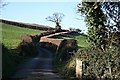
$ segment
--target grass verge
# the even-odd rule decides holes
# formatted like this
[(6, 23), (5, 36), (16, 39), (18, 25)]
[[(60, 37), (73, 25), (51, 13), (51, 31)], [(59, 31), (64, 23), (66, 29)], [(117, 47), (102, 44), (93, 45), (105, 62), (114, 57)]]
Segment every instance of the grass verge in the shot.
[(2, 78), (7, 78), (14, 74), (17, 68), (18, 64), (19, 64), (24, 61), (24, 57), (16, 55), (17, 54), (12, 51), (8, 49), (4, 46), (2, 44)]
[[(33, 35), (34, 34), (38, 34), (44, 32), (43, 30), (36, 30), (25, 28), (23, 28), (7, 24), (1, 23), (0, 24), (1, 25), (3, 26), (1, 27), (0, 28), (1, 33), (2, 31), (2, 35), (0, 35), (1, 38), (2, 36), (2, 45), (0, 42), (0, 44), (2, 47), (2, 78), (8, 78), (16, 72), (17, 66), (25, 60), (27, 56), (32, 54), (33, 50), (34, 51), (32, 46), (33, 45), (29, 44), (22, 45), (22, 48), (20, 44), (19, 48), (21, 49), (17, 50), (17, 48), (21, 41), (20, 38), (21, 40), (21, 36), (23, 36), (27, 34)], [(20, 53), (24, 55), (19, 56), (21, 55), (19, 55), (19, 50), (20, 51), (22, 50), (24, 51)], [(31, 54), (29, 54), (30, 49), (31, 51), (32, 49)], [(26, 53), (27, 51), (27, 55)], [(32, 56), (28, 56), (30, 57)], [(23, 48), (24, 47), (26, 48)]]

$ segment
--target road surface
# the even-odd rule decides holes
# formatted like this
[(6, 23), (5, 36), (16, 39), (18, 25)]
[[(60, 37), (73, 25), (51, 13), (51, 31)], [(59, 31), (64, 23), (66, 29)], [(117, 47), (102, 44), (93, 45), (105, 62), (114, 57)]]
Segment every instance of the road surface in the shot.
[(56, 74), (53, 69), (53, 63), (52, 65), (53, 59), (53, 54), (47, 50), (43, 48), (40, 48), (38, 45), (37, 47), (38, 51), (38, 55), (37, 56), (26, 61), (18, 67), (18, 71), (16, 72), (14, 76), (12, 76), (11, 80), (64, 80), (66, 79), (61, 79), (63, 78), (59, 76), (57, 72)]

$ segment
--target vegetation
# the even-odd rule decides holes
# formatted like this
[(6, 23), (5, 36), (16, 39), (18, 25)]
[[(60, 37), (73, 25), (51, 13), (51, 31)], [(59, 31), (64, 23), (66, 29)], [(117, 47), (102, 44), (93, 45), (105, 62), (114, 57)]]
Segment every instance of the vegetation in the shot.
[(36, 47), (34, 46), (32, 42), (27, 43), (29, 42), (22, 42), (18, 45), (17, 50), (17, 52), (19, 56), (32, 57), (36, 55), (37, 51)]
[(88, 37), (87, 35), (76, 32), (73, 32), (68, 35), (72, 36), (76, 41), (77, 39), (77, 43), (79, 47), (89, 47), (90, 43), (87, 41)]
[[(115, 13), (117, 15), (119, 12), (118, 7), (118, 3), (111, 3), (107, 2), (103, 3), (97, 2), (83, 2), (79, 4), (78, 5), (78, 12), (84, 16), (85, 17), (85, 21), (87, 25), (88, 29), (88, 41), (89, 41), (91, 45), (87, 48), (83, 48), (79, 49), (73, 58), (69, 61), (67, 65), (66, 64), (65, 73), (66, 75), (76, 77), (72, 75), (69, 74), (75, 74), (75, 62), (76, 58), (80, 59), (83, 63), (83, 68), (82, 78), (85, 80), (94, 80), (98, 79), (107, 80), (109, 79), (114, 80), (119, 80), (120, 72), (119, 74), (120, 70), (119, 68), (120, 60), (119, 62), (120, 56), (119, 51), (120, 53), (120, 46), (116, 44), (120, 42), (117, 40), (119, 36), (119, 23), (118, 25), (119, 20), (118, 17), (115, 17)], [(113, 26), (111, 21), (113, 18), (114, 24)], [(113, 12), (111, 14), (110, 10), (111, 11)], [(113, 11), (112, 10), (115, 10), (115, 12)], [(115, 45), (110, 45), (113, 44)]]
[(17, 47), (21, 41), (21, 37), (28, 34), (38, 34), (44, 31), (30, 29), (26, 28), (23, 28), (15, 26), (2, 23), (1, 22), (2, 26), (2, 29), (1, 27), (2, 31), (2, 43), (8, 48), (12, 49)]
[(113, 47), (115, 48), (105, 51), (107, 52), (102, 52), (101, 50), (97, 49), (90, 48), (86, 49), (79, 49), (76, 55), (76, 58), (78, 58), (83, 61), (83, 74), (84, 76), (82, 77), (86, 78), (86, 80), (88, 79), (87, 78), (93, 79), (97, 78), (102, 79), (110, 79), (114, 80), (115, 79), (119, 79), (120, 77), (120, 68), (119, 70), (120, 66), (119, 68), (120, 60), (119, 61), (120, 57), (120, 53), (119, 55), (120, 49), (120, 48)]
[(6, 79), (13, 75), (16, 71), (19, 64), (25, 61), (26, 58), (27, 60), (27, 58), (35, 56), (37, 52), (36, 48), (30, 43), (21, 43), (18, 47), (17, 49), (9, 49), (5, 46), (2, 44), (0, 44), (2, 47), (2, 79)]
[[(85, 17), (85, 21), (88, 28), (88, 35), (87, 35), (90, 46), (78, 49), (77, 53), (69, 60), (67, 60), (68, 62), (63, 66), (62, 67), (64, 75), (68, 76), (69, 77), (75, 77), (75, 70), (76, 62), (76, 58), (80, 59), (83, 63), (83, 67), (82, 68), (83, 72), (82, 75), (82, 79), (87, 80), (98, 80), (96, 79), (103, 80), (119, 80), (120, 78), (120, 71), (119, 67), (120, 61), (120, 53), (119, 55), (120, 49), (120, 45), (117, 44), (120, 44), (119, 38), (120, 31), (119, 33), (120, 23), (119, 25), (120, 20), (118, 19), (120, 19), (118, 14), (120, 13), (119, 8), (120, 7), (119, 5), (120, 3), (114, 2), (82, 2), (77, 5), (78, 10), (78, 14), (79, 13)], [(77, 39), (75, 40), (79, 39), (78, 35), (77, 37), (76, 35)], [(81, 36), (80, 39), (82, 38)], [(82, 41), (81, 43), (83, 43)]]
[(40, 46), (43, 48), (45, 48), (52, 52), (54, 54), (55, 54), (57, 49), (57, 45), (53, 44), (49, 42), (40, 42)]
[(49, 16), (46, 18), (47, 20), (55, 23), (56, 25), (56, 30), (59, 31), (61, 30), (60, 21), (61, 23), (63, 16), (64, 18), (64, 14), (60, 13), (54, 13), (53, 16)]
[(102, 52), (101, 50), (93, 48), (83, 48), (79, 49), (75, 55), (75, 56), (72, 57), (64, 67), (63, 70), (64, 75), (68, 76), (69, 77), (76, 77), (75, 75), (76, 59), (76, 58), (81, 60), (83, 63), (82, 72), (83, 70), (82, 74), (83, 76), (81, 77), (85, 80), (94, 80), (98, 79), (107, 80), (111, 79), (112, 80), (119, 80), (120, 72), (119, 66), (120, 60), (119, 61), (120, 56), (119, 51), (120, 53), (120, 48), (115, 47), (105, 52)]
[(30, 57), (35, 55), (36, 51), (36, 50), (32, 43), (21, 43), (21, 36), (23, 36), (27, 34), (32, 34), (30, 35), (37, 34), (42, 32), (44, 31), (30, 29), (26, 28), (23, 28), (15, 26), (2, 23), (0, 23), (3, 26), (1, 27), (0, 28), (1, 32), (2, 30), (2, 43), (4, 44), (1, 44), (2, 48), (2, 75), (3, 79), (6, 78), (7, 78), (14, 74), (17, 69), (17, 67), (20, 63), (24, 61), (25, 58)]
[(19, 63), (23, 62), (24, 58), (25, 57), (19, 56), (16, 54), (17, 53), (8, 49), (2, 44), (0, 44), (2, 47), (2, 78), (7, 78), (13, 74), (14, 74), (17, 68), (18, 64), (21, 64)]
[(53, 38), (60, 39), (73, 39), (73, 38), (60, 35), (56, 36), (51, 37)]
[[(76, 62), (75, 63), (76, 58), (80, 59), (83, 63), (82, 70), (83, 70), (82, 75), (82, 79), (87, 80), (98, 80), (96, 79), (105, 80), (109, 80), (107, 79), (114, 80), (119, 80), (120, 78), (120, 66), (119, 68), (120, 62), (120, 53), (119, 55), (120, 49), (120, 23), (120, 14), (119, 8), (120, 6), (120, 2), (116, 3), (117, 2), (82, 2), (77, 5), (78, 11), (77, 9), (78, 13), (79, 13), (85, 17), (85, 21), (88, 28), (88, 35), (86, 35), (79, 33), (82, 31), (78, 30), (76, 31), (78, 32), (73, 32), (71, 33), (66, 35), (54, 36), (54, 38), (65, 39), (73, 39), (77, 40), (77, 43), (79, 47), (79, 50), (76, 44), (72, 45), (70, 43), (64, 42), (67, 44), (62, 44), (62, 46), (59, 46), (58, 52), (55, 55), (55, 68), (63, 74), (68, 77), (73, 77), (70, 79), (74, 79), (75, 76), (75, 72)], [(15, 48), (20, 42), (20, 36), (27, 34), (35, 34), (39, 32), (40, 31), (33, 31), (29, 29), (21, 28), (17, 28), (14, 26), (10, 27), (10, 25), (4, 24), (3, 25), (3, 31), (2, 29), (3, 37), (3, 42), (7, 47), (11, 48)], [(9, 74), (10, 73), (6, 74), (11, 68), (7, 70), (4, 69), (6, 69), (8, 64), (13, 64), (9, 67), (14, 67), (19, 60), (15, 59), (9, 50), (5, 48), (3, 48), (4, 55), (3, 56), (3, 60), (5, 63), (3, 64), (5, 75), (5, 76)], [(53, 16), (50, 16), (46, 18), (49, 21), (53, 21), (56, 25), (56, 30), (61, 30), (61, 28), (60, 23), (64, 15), (58, 13), (54, 13)], [(28, 52), (30, 48), (34, 49), (31, 51), (35, 51), (35, 50), (33, 45), (24, 43), (25, 44), (20, 44), (20, 49), (22, 49), (19, 55), (26, 56), (30, 55), (33, 53), (27, 54), (23, 54)], [(57, 49), (57, 46), (53, 44), (49, 43), (42, 43), (41, 46), (43, 46), (48, 49), (53, 50), (52, 52)], [(69, 30), (74, 31), (74, 28)], [(69, 52), (73, 52), (70, 55)], [(18, 54), (17, 57), (19, 59)], [(9, 60), (8, 62), (5, 60)], [(87, 40), (88, 37), (88, 42)]]
[(1, 4), (0, 8), (2, 8), (8, 5), (8, 3), (3, 0), (1, 0)]
[(56, 36), (51, 37), (53, 38), (62, 39), (66, 39), (66, 40), (70, 39), (74, 39), (78, 41), (77, 42), (78, 47), (89, 47), (90, 43), (86, 40), (88, 39), (87, 35), (79, 33), (75, 31), (72, 32), (68, 34)]
[(88, 34), (89, 40), (92, 45), (97, 47), (103, 45), (105, 46), (106, 44), (105, 40), (106, 42), (106, 35), (107, 37), (105, 30), (106, 32), (106, 28), (104, 22), (106, 22), (105, 16), (104, 15), (101, 9), (101, 7), (100, 3), (91, 2), (91, 3), (86, 2), (82, 2), (82, 4), (79, 4), (78, 7), (78, 11), (83, 15), (85, 15), (85, 21), (88, 27)]
[[(118, 17), (120, 16), (118, 14), (119, 14), (119, 6), (118, 5), (120, 4), (116, 2), (114, 3), (114, 2), (111, 3), (111, 2), (105, 2), (105, 3), (102, 3), (102, 2), (90, 2), (90, 3), (89, 2), (82, 2), (81, 4), (78, 4), (78, 12), (85, 16), (85, 22), (86, 22), (88, 29), (88, 37), (89, 37), (89, 41), (90, 41), (90, 43), (95, 47), (95, 46), (98, 47), (104, 51), (107, 48), (107, 45), (110, 48), (112, 47), (112, 44), (114, 40), (118, 38), (117, 36), (116, 38), (114, 37), (116, 35), (115, 33), (117, 33), (117, 31), (119, 31), (119, 24), (118, 23), (119, 23), (119, 21), (120, 21)], [(115, 38), (113, 41), (113, 37)], [(118, 16), (117, 15), (118, 15)]]

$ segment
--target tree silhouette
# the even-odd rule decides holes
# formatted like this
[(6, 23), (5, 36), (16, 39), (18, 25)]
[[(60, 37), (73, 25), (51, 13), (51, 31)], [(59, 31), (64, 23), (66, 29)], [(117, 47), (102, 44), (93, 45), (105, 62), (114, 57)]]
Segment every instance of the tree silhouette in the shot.
[(55, 26), (57, 31), (60, 31), (61, 29), (60, 23), (62, 20), (62, 19), (65, 15), (62, 13), (53, 13), (53, 15), (51, 16), (49, 16), (45, 19), (47, 20), (55, 23), (57, 25)]
[(3, 1), (5, 0), (0, 0), (0, 8), (2, 8), (7, 5), (8, 5), (8, 2)]

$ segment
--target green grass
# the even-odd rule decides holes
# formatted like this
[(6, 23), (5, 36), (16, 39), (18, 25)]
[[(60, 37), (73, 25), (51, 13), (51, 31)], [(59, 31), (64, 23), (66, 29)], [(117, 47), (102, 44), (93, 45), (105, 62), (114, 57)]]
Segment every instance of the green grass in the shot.
[(2, 43), (8, 48), (16, 48), (20, 42), (21, 41), (21, 37), (27, 34), (38, 34), (45, 31), (41, 30), (36, 30), (25, 28), (23, 28), (11, 25), (7, 24), (1, 23), (2, 24), (2, 28), (0, 28), (1, 31), (2, 29)]
[(87, 47), (91, 44), (87, 41), (87, 35), (82, 34), (75, 32), (71, 32), (73, 33), (69, 33), (68, 36), (60, 36), (62, 35), (58, 36), (54, 36), (51, 38), (64, 39), (73, 39), (77, 40), (77, 43), (79, 47)]
[(87, 47), (91, 44), (87, 41), (88, 36), (87, 38), (87, 35), (75, 32), (70, 33), (69, 35), (74, 37), (75, 40), (76, 38), (78, 46), (81, 47)]
[[(21, 56), (20, 57), (17, 53), (19, 52), (14, 48), (18, 48), (17, 47), (21, 41), (21, 36), (23, 36), (27, 34), (32, 34), (30, 35), (37, 34), (38, 34), (45, 31), (41, 30), (37, 30), (25, 28), (20, 27), (7, 24), (1, 23), (0, 24), (0, 33), (1, 31), (0, 36), (0, 41), (2, 41), (3, 45), (4, 43), (5, 48), (2, 48), (2, 74), (4, 78), (6, 78), (12, 75), (16, 72), (17, 67), (20, 63), (24, 61), (25, 57)], [(16, 51), (13, 51), (14, 50)]]
[(0, 41), (2, 44), (2, 24), (0, 22)]
[(75, 38), (77, 41), (79, 47), (88, 47), (90, 43), (87, 42), (87, 37), (82, 35), (78, 35), (80, 36), (75, 36)]

